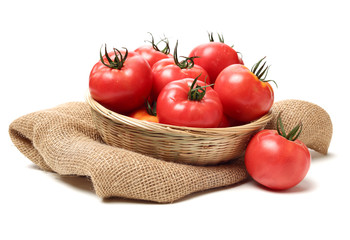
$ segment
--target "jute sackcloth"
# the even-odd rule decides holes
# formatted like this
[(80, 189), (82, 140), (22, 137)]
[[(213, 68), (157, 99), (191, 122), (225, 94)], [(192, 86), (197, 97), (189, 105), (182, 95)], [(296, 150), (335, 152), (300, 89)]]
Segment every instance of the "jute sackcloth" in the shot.
[(163, 203), (173, 202), (191, 193), (234, 184), (246, 179), (248, 175), (246, 171), (242, 160), (234, 160), (227, 164), (215, 166), (193, 166), (163, 161), (136, 153), (107, 145), (101, 139), (93, 123), (90, 109), (87, 103), (73, 102), (60, 105), (51, 109), (38, 111), (21, 117), (12, 122), (9, 128), (9, 132), (11, 139), (15, 145), (22, 153), (43, 170), (55, 172), (61, 175), (74, 175), (90, 177), (96, 194), (102, 198), (115, 197), (153, 201)]
[(165, 203), (177, 200), (191, 193), (217, 187), (230, 185), (245, 179), (247, 175), (242, 161), (235, 161), (229, 164), (210, 167), (201, 167), (167, 162), (104, 144), (94, 126), (89, 106), (85, 103), (74, 102), (61, 105), (52, 109), (40, 111), (23, 116), (11, 123), (9, 131), (12, 141), (20, 151), (43, 170), (56, 172), (61, 175), (77, 175), (90, 177), (95, 191), (98, 196), (105, 198), (114, 196), (135, 199), (147, 200)]
[(302, 131), (298, 139), (302, 141), (307, 147), (316, 151), (323, 154), (327, 154), (328, 150), (331, 140), (333, 132), (333, 127), (331, 119), (328, 113), (322, 108), (316, 104), (301, 100), (290, 99), (276, 102), (272, 108), (273, 113), (274, 113), (272, 118), (265, 128), (268, 129), (276, 129), (277, 125), (277, 118), (279, 113), (281, 112), (281, 118), (283, 121), (286, 132), (288, 132), (294, 128), (297, 124), (302, 123)]

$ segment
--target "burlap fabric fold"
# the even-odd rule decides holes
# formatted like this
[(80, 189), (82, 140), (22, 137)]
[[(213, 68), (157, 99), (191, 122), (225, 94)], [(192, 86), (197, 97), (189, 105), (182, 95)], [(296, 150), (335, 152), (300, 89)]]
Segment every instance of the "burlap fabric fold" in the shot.
[[(226, 164), (215, 166), (194, 166), (168, 162), (156, 159), (122, 149), (106, 145), (100, 137), (93, 123), (90, 109), (87, 103), (73, 102), (61, 105), (51, 109), (36, 112), (23, 116), (12, 122), (9, 128), (9, 132), (11, 139), (15, 145), (22, 153), (43, 170), (55, 172), (61, 175), (70, 175), (87, 176), (91, 179), (96, 194), (102, 198), (115, 197), (153, 201), (163, 203), (173, 202), (189, 194), (200, 191), (235, 184), (247, 178), (247, 173), (242, 159), (234, 160)], [(280, 110), (286, 115), (292, 105), (296, 110), (301, 103), (306, 114), (302, 115), (297, 111), (289, 111), (288, 122), (284, 121), (287, 127), (294, 125), (295, 120), (312, 117), (317, 120), (310, 121), (323, 129), (315, 132), (315, 125), (309, 126), (304, 124), (304, 132), (303, 139), (309, 143), (308, 147), (322, 146), (320, 152), (326, 153), (330, 142), (331, 132), (327, 139), (321, 141), (316, 133), (327, 128), (332, 130), (329, 116), (324, 111), (312, 112), (305, 102), (293, 102), (287, 101), (277, 105), (273, 112), (276, 117)], [(320, 117), (314, 114), (322, 114), (327, 116)], [(320, 109), (315, 105), (309, 105), (313, 108)], [(267, 126), (274, 128), (273, 122)], [(302, 117), (293, 119), (293, 115)], [(323, 122), (322, 126), (316, 124)], [(326, 121), (320, 120), (326, 117)], [(308, 131), (309, 127), (314, 131)]]
[(77, 175), (90, 177), (95, 191), (98, 196), (105, 198), (113, 196), (134, 199), (146, 200), (164, 203), (175, 201), (191, 193), (213, 188), (230, 185), (245, 179), (247, 175), (243, 162), (238, 160), (231, 163), (219, 166), (205, 167), (193, 166), (167, 162), (104, 144), (94, 126), (89, 106), (85, 103), (74, 102), (61, 105), (52, 109), (40, 111), (23, 116), (11, 123), (9, 130), (10, 137), (17, 148), (26, 156), (43, 170), (56, 172), (61, 175)]
[(265, 128), (268, 129), (276, 129), (277, 125), (277, 117), (281, 112), (281, 118), (283, 121), (285, 129), (288, 132), (294, 128), (297, 124), (302, 123), (302, 131), (298, 139), (302, 141), (307, 147), (316, 151), (322, 154), (327, 154), (329, 148), (333, 133), (333, 127), (331, 119), (328, 113), (321, 107), (313, 103), (301, 100), (290, 99), (284, 100), (274, 103), (272, 108), (273, 114), (272, 118)]

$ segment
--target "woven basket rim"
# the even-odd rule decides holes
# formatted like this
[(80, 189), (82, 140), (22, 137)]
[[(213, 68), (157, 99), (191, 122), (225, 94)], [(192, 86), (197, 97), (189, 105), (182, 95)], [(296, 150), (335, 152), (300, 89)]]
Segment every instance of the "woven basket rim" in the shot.
[(231, 135), (237, 133), (241, 134), (245, 133), (249, 133), (254, 130), (260, 129), (262, 125), (268, 122), (272, 117), (272, 113), (270, 110), (267, 114), (256, 120), (246, 124), (237, 126), (221, 128), (204, 128), (188, 127), (171, 125), (159, 123), (150, 122), (133, 118), (125, 115), (120, 114), (106, 108), (92, 98), (88, 90), (85, 98), (90, 107), (97, 112), (107, 118), (115, 122), (122, 123), (145, 130), (149, 130), (153, 131), (162, 132), (169, 134), (184, 135), (216, 135), (214, 136), (223, 135)]

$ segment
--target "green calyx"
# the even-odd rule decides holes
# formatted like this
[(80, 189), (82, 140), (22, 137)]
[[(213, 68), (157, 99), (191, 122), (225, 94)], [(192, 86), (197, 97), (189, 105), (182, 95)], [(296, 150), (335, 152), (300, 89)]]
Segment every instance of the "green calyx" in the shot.
[(146, 106), (147, 113), (152, 116), (157, 116), (156, 107), (157, 104), (155, 100), (152, 105), (150, 104), (148, 100), (147, 99), (145, 104)]
[(173, 58), (176, 65), (182, 69), (191, 69), (194, 65), (194, 58), (198, 58), (197, 56), (189, 57), (180, 56), (185, 59), (181, 61), (178, 60), (178, 55), (177, 50), (178, 46), (178, 42), (177, 40), (174, 50)]
[[(210, 42), (215, 42), (213, 32), (208, 32), (208, 37)], [(224, 39), (223, 34), (219, 35), (221, 34), (217, 33), (219, 40), (219, 42), (224, 43)]]
[(100, 57), (101, 63), (110, 68), (119, 70), (123, 67), (124, 63), (127, 58), (128, 54), (128, 52), (127, 48), (123, 48), (125, 49), (125, 53), (123, 57), (123, 55), (118, 49), (114, 48), (113, 49), (115, 56), (113, 60), (109, 57), (106, 44), (105, 45), (105, 56), (108, 62), (107, 64), (103, 58), (102, 51), (102, 47), (101, 45), (100, 53)]
[(254, 75), (256, 75), (259, 80), (263, 82), (275, 82), (273, 83), (278, 87), (277, 83), (273, 80), (266, 80), (266, 79), (270, 66), (267, 66), (266, 64), (266, 60), (260, 67), (260, 65), (262, 62), (266, 57), (266, 56), (261, 59), (255, 64), (252, 66), (251, 71)]
[[(170, 49), (169, 40), (165, 37), (162, 39), (157, 43), (155, 43), (153, 35), (149, 32), (149, 33), (151, 36), (151, 41), (146, 41), (150, 43), (151, 43), (154, 50), (161, 52), (167, 55), (170, 53)], [(165, 43), (165, 47), (161, 50), (160, 49), (158, 46), (161, 42)]]
[[(211, 42), (215, 42), (214, 39), (213, 32), (208, 32), (209, 41)], [(225, 43), (224, 40), (223, 34), (221, 34), (217, 33), (217, 37), (218, 35), (219, 42), (224, 43)], [(237, 54), (239, 54), (241, 59), (243, 59), (243, 54), (240, 52), (238, 52), (236, 51)], [(229, 46), (232, 48), (234, 48), (234, 45)]]
[(205, 95), (206, 93), (206, 88), (210, 86), (213, 86), (214, 84), (207, 85), (205, 86), (201, 86), (198, 84), (196, 84), (198, 79), (199, 78), (201, 74), (199, 74), (194, 80), (191, 85), (188, 94), (188, 99), (194, 101), (201, 101)]
[[(215, 42), (213, 32), (208, 32), (208, 37), (210, 42)], [(219, 41), (219, 42), (224, 43), (225, 43), (224, 40), (223, 34), (221, 34), (217, 33), (217, 34)], [(232, 48), (235, 46), (233, 45), (230, 47)]]
[(287, 134), (286, 133), (282, 122), (281, 117), (282, 112), (280, 112), (277, 118), (277, 131), (279, 135), (287, 139), (287, 140), (294, 141), (299, 137), (302, 131), (302, 124), (301, 122), (296, 126)]

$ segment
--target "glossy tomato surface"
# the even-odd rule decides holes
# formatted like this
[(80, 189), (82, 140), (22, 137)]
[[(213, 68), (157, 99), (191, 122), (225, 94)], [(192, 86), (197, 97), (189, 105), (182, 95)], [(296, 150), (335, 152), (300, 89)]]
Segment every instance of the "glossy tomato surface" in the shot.
[(155, 50), (152, 46), (141, 46), (135, 50), (135, 52), (141, 55), (149, 64), (152, 69), (152, 67), (153, 65), (160, 60), (168, 58), (172, 58), (172, 55), (170, 54), (166, 54), (160, 51)]
[[(184, 79), (180, 80), (174, 81), (164, 87), (159, 96), (157, 102), (157, 113), (159, 118), (159, 122), (161, 123), (180, 126), (195, 127), (207, 128), (218, 127), (222, 119), (223, 114), (221, 102), (216, 92), (211, 87), (207, 87), (205, 95), (200, 101), (192, 100), (188, 98), (190, 87), (193, 82), (193, 79)], [(205, 82), (197, 81), (200, 86), (205, 86)]]
[(204, 81), (209, 82), (210, 80), (208, 73), (200, 66), (196, 65), (190, 68), (180, 68), (175, 62), (173, 58), (169, 58), (158, 61), (155, 65), (154, 63), (152, 70), (153, 84), (152, 94), (155, 100), (157, 98), (161, 90), (169, 83), (173, 81), (182, 79), (187, 78), (195, 78), (201, 76), (197, 79)]
[[(89, 88), (92, 98), (110, 110), (120, 113), (124, 113), (132, 111), (142, 106), (150, 94), (152, 87), (152, 79), (151, 68), (145, 59), (135, 52), (129, 52), (122, 68), (118, 69), (111, 68), (106, 66), (100, 61), (95, 64), (91, 71), (89, 81)], [(109, 55), (111, 59), (115, 59), (115, 53), (110, 51)], [(125, 56), (125, 50), (120, 52)], [(106, 63), (107, 61), (105, 55), (103, 58)]]
[(243, 122), (249, 122), (257, 119), (268, 113), (274, 101), (274, 93), (270, 84), (260, 80), (246, 67), (236, 63), (235, 65), (231, 65), (224, 69), (218, 76), (214, 86), (215, 91), (217, 92), (222, 102), (225, 114), (234, 119)]
[(228, 66), (234, 64), (242, 64), (243, 62), (234, 49), (226, 44), (221, 42), (209, 42), (200, 45), (194, 48), (189, 55), (190, 58), (196, 56), (199, 58), (194, 58), (194, 63), (204, 68), (208, 72), (210, 79), (210, 83), (214, 83), (217, 77), (222, 70)]
[(302, 181), (306, 175), (309, 169), (311, 160), (310, 153), (307, 147), (300, 140), (291, 141), (279, 135), (276, 130), (262, 130), (253, 137), (249, 143), (245, 155), (245, 164), (248, 172), (255, 181), (269, 188), (277, 190), (282, 190), (290, 188), (296, 185)]

